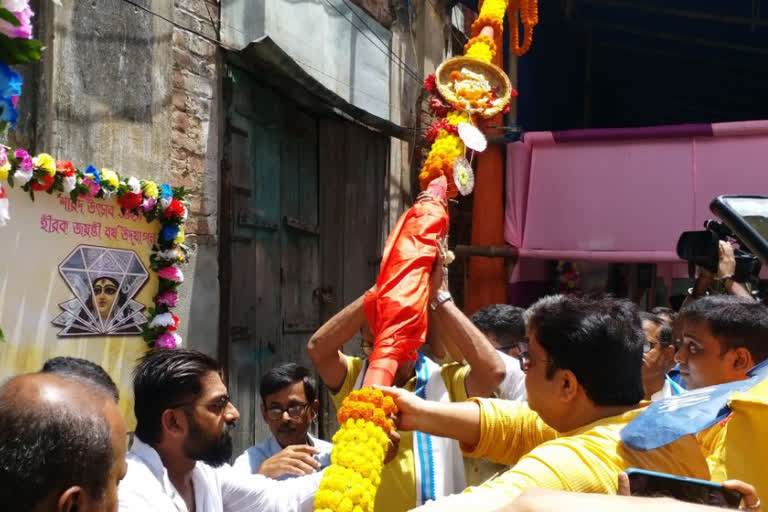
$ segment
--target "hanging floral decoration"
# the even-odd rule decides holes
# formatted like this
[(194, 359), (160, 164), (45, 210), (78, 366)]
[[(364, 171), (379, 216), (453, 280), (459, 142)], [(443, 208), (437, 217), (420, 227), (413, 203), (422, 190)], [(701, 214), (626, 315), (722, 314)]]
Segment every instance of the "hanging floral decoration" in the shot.
[(334, 447), (331, 456), (331, 465), (326, 470), (314, 500), (314, 512), (373, 512), (376, 494), (380, 481), (388, 444), (388, 432), (395, 428), (389, 418), (398, 411), (391, 397), (384, 396), (381, 391), (365, 388), (357, 391), (352, 391), (344, 400), (338, 412), (339, 429), (332, 439)]
[[(456, 159), (466, 159), (468, 147), (459, 135), (459, 124), (464, 123), (476, 127), (480, 120), (500, 112), (507, 113), (509, 100), (517, 95), (505, 76), (494, 82), (492, 75), (503, 72), (491, 64), (497, 52), (494, 38), (482, 29), (490, 27), (496, 35), (502, 33), (504, 16), (507, 9), (507, 0), (484, 0), (478, 17), (472, 26), (472, 37), (464, 46), (465, 56), (452, 59), (442, 64), (437, 73), (452, 61), (456, 64), (448, 73), (444, 83), (434, 74), (427, 77), (423, 86), (432, 96), (429, 102), (429, 108), (438, 119), (430, 127), (427, 133), (427, 139), (432, 145), (419, 174), (420, 187), (424, 191), (432, 180), (445, 175), (448, 184), (447, 198), (455, 198), (460, 192), (464, 195), (471, 193), (474, 183), (474, 176), (467, 172), (465, 166), (458, 166), (462, 171), (462, 177), (454, 176)], [(513, 7), (521, 0), (514, 0)]]
[[(524, 55), (531, 48), (534, 27), (538, 24), (538, 4), (537, 0), (514, 0), (510, 5), (508, 11), (508, 18), (511, 30), (510, 38), (512, 51), (518, 56)], [(523, 40), (522, 44), (520, 43), (519, 28), (520, 23), (523, 27)]]
[(181, 338), (176, 332), (180, 320), (171, 312), (178, 302), (178, 287), (184, 281), (180, 266), (186, 261), (187, 251), (185, 243), (184, 224), (188, 217), (187, 190), (133, 177), (123, 177), (116, 171), (104, 168), (100, 169), (90, 165), (81, 170), (66, 160), (57, 160), (49, 154), (41, 153), (33, 157), (24, 149), (11, 150), (4, 146), (0, 146), (0, 226), (10, 219), (3, 215), (2, 201), (7, 201), (2, 185), (4, 181), (11, 187), (17, 186), (29, 193), (31, 199), (35, 200), (35, 193), (66, 195), (75, 203), (82, 198), (115, 199), (122, 212), (144, 217), (147, 222), (159, 221), (162, 227), (150, 258), (150, 267), (157, 273), (159, 285), (158, 292), (154, 299), (154, 307), (148, 309), (148, 321), (144, 328), (143, 337), (150, 347), (175, 348), (181, 344)]

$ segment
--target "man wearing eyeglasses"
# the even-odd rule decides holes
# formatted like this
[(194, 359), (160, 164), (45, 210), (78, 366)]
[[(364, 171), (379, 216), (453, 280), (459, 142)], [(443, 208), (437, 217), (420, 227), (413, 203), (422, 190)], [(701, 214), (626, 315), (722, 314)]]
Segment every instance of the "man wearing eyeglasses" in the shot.
[(676, 346), (673, 340), (673, 329), (657, 315), (641, 311), (640, 316), (643, 330), (646, 339), (643, 348), (643, 365), (642, 372), (645, 400), (657, 401), (668, 397), (677, 395), (686, 391), (667, 374), (675, 365)]
[(273, 435), (261, 443), (246, 450), (234, 463), (234, 469), (248, 473), (256, 473), (275, 479), (282, 480), (313, 473), (329, 465), (332, 443), (313, 437), (309, 432), (309, 428), (316, 418), (319, 405), (316, 395), (316, 387), (308, 369), (293, 363), (285, 363), (270, 370), (262, 377), (260, 385), (261, 407), (262, 414)]
[(232, 454), (232, 432), (239, 415), (220, 376), (218, 363), (208, 356), (193, 349), (152, 350), (141, 358), (134, 372), (134, 411), (137, 419), (136, 438), (126, 458), (128, 471), (118, 490), (120, 512), (244, 512), (248, 511), (271, 512), (287, 512), (310, 511), (322, 476), (319, 472), (286, 482), (276, 481), (260, 475), (242, 474), (227, 464)]

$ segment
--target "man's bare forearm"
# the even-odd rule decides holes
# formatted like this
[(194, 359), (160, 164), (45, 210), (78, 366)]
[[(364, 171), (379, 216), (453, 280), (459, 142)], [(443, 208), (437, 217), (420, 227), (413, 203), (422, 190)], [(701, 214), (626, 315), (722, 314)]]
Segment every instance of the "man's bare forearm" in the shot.
[(437, 436), (455, 439), (469, 447), (474, 447), (480, 442), (481, 430), (480, 407), (475, 401), (449, 403), (430, 401), (424, 401), (420, 412), (412, 416), (413, 423), (409, 425), (409, 430), (416, 430)]
[(437, 335), (443, 338), (446, 345), (452, 344), (459, 350), (470, 367), (466, 383), (468, 396), (488, 397), (494, 392), (505, 376), (505, 367), (495, 348), (480, 330), (461, 311), (451, 300), (439, 305), (432, 317), (437, 331)]

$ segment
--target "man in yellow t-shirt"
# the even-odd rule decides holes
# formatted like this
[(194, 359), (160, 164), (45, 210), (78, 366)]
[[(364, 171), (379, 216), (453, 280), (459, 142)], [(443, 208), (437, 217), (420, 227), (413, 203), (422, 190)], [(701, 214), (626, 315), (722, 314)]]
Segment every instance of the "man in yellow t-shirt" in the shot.
[[(682, 322), (682, 345), (675, 357), (689, 390), (747, 379), (749, 369), (768, 358), (768, 309), (763, 305), (749, 298), (721, 295), (701, 297), (689, 303), (681, 311), (677, 321)], [(731, 474), (727, 471), (725, 443), (726, 434), (731, 418), (729, 417), (698, 434), (697, 438), (707, 459), (713, 481), (721, 482), (731, 478), (749, 481), (740, 474)]]
[[(429, 338), (438, 338), (454, 345), (465, 357), (468, 365), (450, 364), (439, 367), (439, 374), (450, 401), (464, 401), (469, 396), (487, 397), (496, 389), (505, 376), (505, 368), (496, 351), (487, 339), (453, 303), (446, 289), (441, 266), (436, 266), (432, 274), (430, 296)], [(364, 353), (372, 349), (373, 337), (363, 312), (363, 297), (361, 296), (328, 321), (310, 338), (308, 351), (320, 377), (333, 394), (337, 406), (359, 383), (365, 360), (343, 354), (340, 349), (359, 331), (362, 335)], [(400, 431), (401, 438), (398, 455), (384, 467), (374, 509), (381, 512), (401, 512), (418, 506), (417, 497), (416, 458), (413, 447), (413, 433)], [(415, 361), (398, 367), (394, 385), (413, 391), (417, 381)], [(459, 471), (463, 480), (463, 467), (437, 467), (438, 471)], [(461, 454), (457, 447), (460, 466)], [(436, 368), (430, 360), (429, 364)]]
[(707, 466), (695, 438), (687, 436), (662, 448), (643, 452), (631, 449), (620, 442), (620, 430), (643, 410), (640, 403), (644, 393), (641, 372), (644, 338), (636, 308), (631, 302), (614, 299), (593, 299), (554, 295), (540, 300), (528, 312), (528, 351), (521, 356), (527, 364), (526, 384), (529, 406), (496, 400), (474, 400), (459, 404), (440, 404), (422, 400), (401, 390), (386, 388), (395, 398), (400, 410), (400, 429), (418, 430), (459, 440), (466, 454), (490, 458), (514, 466), (501, 476), (463, 494), (441, 499), (423, 508), (433, 510), (464, 510), (481, 505), (485, 511), (509, 505), (524, 489), (538, 488), (597, 493), (616, 493), (618, 472), (634, 467), (705, 479), (709, 477)]

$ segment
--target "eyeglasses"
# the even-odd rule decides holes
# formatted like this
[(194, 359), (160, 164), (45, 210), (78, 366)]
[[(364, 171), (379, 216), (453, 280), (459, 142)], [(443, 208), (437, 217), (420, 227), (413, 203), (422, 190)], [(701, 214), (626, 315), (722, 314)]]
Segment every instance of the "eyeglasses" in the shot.
[[(525, 350), (521, 350), (519, 357), (520, 367), (526, 373), (530, 368), (531, 362), (534, 360), (531, 356), (527, 349), (529, 344), (525, 343), (524, 346)], [(548, 357), (538, 360), (543, 362), (548, 365), (552, 363), (552, 359)]]
[(283, 408), (279, 406), (272, 406), (267, 409), (266, 412), (267, 417), (271, 420), (278, 420), (282, 418), (284, 412), (288, 412), (288, 414), (291, 418), (296, 419), (300, 418), (309, 404), (307, 403), (303, 403), (299, 404), (293, 404), (286, 408)]
[(209, 407), (214, 413), (218, 414), (222, 414), (226, 408), (229, 403), (231, 402), (231, 398), (227, 395), (223, 395), (214, 401), (210, 402), (199, 403), (195, 402), (178, 404), (172, 408), (195, 407), (202, 406)]
[(646, 341), (643, 346), (643, 353), (648, 353), (656, 347), (659, 343), (655, 341)]

